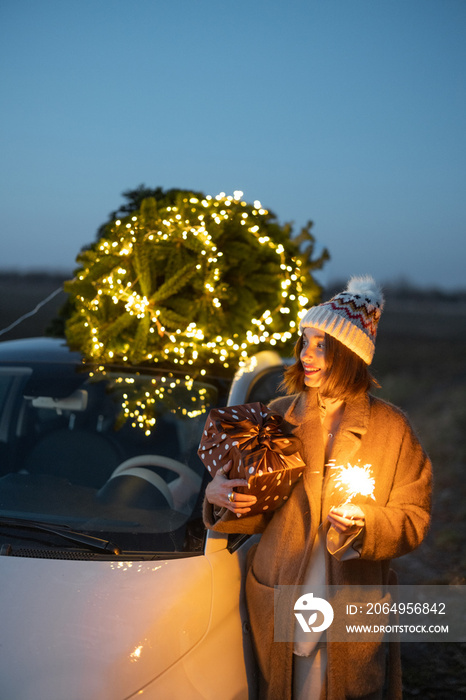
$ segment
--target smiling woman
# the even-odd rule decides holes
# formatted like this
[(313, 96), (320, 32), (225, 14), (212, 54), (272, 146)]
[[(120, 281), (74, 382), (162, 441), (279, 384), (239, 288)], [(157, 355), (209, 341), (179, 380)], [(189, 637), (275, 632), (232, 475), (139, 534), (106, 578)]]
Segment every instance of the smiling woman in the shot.
[(307, 387), (320, 387), (327, 377), (327, 365), (325, 351), (325, 335), (317, 329), (311, 328), (305, 328), (302, 338), (302, 349), (300, 353), (300, 358), (304, 372), (304, 382)]
[[(269, 407), (281, 415), (288, 431), (301, 439), (305, 466), (303, 476), (284, 505), (274, 513), (258, 515), (244, 514), (238, 521), (238, 497), (227, 500), (227, 494), (235, 491), (236, 484), (218, 471), (205, 493), (204, 518), (208, 527), (225, 532), (262, 532), (246, 581), (246, 594), (261, 683), (261, 699), (272, 700), (339, 700), (346, 697), (381, 700), (385, 683), (390, 686), (387, 697), (393, 700), (402, 698), (398, 648), (392, 645), (386, 670), (386, 647), (377, 641), (340, 644), (332, 627), (312, 638), (304, 638), (294, 626), (293, 615), (279, 617), (274, 606), (276, 587), (304, 586), (321, 591), (324, 584), (383, 587), (394, 581), (389, 561), (418, 547), (426, 534), (430, 518), (431, 464), (405, 416), (393, 406), (369, 394), (375, 383), (368, 369), (374, 352), (377, 329), (383, 306), (383, 296), (371, 278), (353, 278), (346, 289), (328, 301), (309, 309), (300, 321), (300, 336), (295, 347), (295, 363), (285, 373), (285, 383), (291, 395), (274, 400)], [(354, 476), (366, 476), (363, 484), (355, 482)], [(286, 643), (276, 643), (277, 619), (279, 638)]]
[(340, 399), (354, 397), (361, 393), (380, 387), (377, 381), (370, 372), (368, 366), (359, 356), (330, 334), (311, 327), (305, 327), (295, 346), (294, 355), (296, 362), (288, 368), (284, 378), (284, 384), (290, 393), (295, 393), (302, 390), (303, 385), (310, 388), (319, 388), (321, 394), (329, 398)]

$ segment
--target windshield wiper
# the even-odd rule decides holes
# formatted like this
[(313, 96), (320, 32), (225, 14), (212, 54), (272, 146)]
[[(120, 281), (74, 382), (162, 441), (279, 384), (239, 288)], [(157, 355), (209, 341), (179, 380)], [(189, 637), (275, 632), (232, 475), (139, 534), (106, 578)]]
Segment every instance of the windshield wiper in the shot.
[(110, 541), (84, 534), (73, 530), (66, 526), (57, 526), (50, 524), (32, 520), (17, 518), (0, 517), (0, 525), (4, 525), (8, 527), (14, 527), (50, 533), (66, 539), (74, 543), (81, 544), (94, 549), (111, 553), (117, 555), (121, 553), (120, 549)]

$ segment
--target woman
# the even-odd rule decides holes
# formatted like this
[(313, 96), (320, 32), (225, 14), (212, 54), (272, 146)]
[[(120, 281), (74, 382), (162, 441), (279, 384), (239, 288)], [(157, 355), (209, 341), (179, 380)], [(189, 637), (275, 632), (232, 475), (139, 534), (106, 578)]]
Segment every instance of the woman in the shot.
[[(430, 515), (431, 465), (402, 411), (368, 393), (376, 384), (368, 369), (374, 353), (377, 328), (384, 299), (371, 277), (351, 279), (346, 290), (308, 311), (300, 322), (300, 336), (295, 349), (296, 362), (286, 373), (285, 382), (290, 395), (275, 400), (269, 406), (284, 417), (286, 427), (301, 439), (306, 469), (286, 504), (272, 514), (246, 516), (256, 498), (235, 492), (235, 487), (246, 484), (243, 480), (228, 479), (229, 464), (224, 465), (206, 489), (204, 516), (207, 527), (226, 532), (262, 532), (262, 536), (254, 553), (246, 582), (246, 595), (260, 676), (260, 697), (268, 700), (307, 699), (335, 700), (391, 698), (401, 698), (401, 673), (398, 647), (391, 643), (387, 667), (385, 646), (379, 642), (339, 643), (320, 639), (304, 645), (298, 641), (274, 642), (274, 587), (313, 584), (385, 586), (395, 582), (389, 560), (413, 550), (421, 543), (428, 529)], [(336, 483), (337, 466), (349, 464), (370, 465), (375, 484), (373, 499), (353, 499), (351, 504), (341, 506), (342, 497)]]

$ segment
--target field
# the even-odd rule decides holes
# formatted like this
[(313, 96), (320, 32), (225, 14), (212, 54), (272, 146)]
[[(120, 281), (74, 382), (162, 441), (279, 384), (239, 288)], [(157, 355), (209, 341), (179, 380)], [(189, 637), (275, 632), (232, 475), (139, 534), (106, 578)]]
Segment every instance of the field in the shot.
[[(406, 411), (432, 460), (434, 471), (434, 502), (432, 524), (428, 537), (417, 551), (394, 562), (401, 584), (466, 584), (466, 306), (464, 302), (422, 300), (403, 304), (402, 300), (387, 301), (387, 309), (381, 321), (374, 370), (382, 386), (380, 394)], [(442, 643), (405, 643), (402, 648), (404, 697), (428, 700), (446, 700), (466, 698), (466, 644)]]
[[(434, 464), (434, 509), (431, 529), (423, 545), (415, 552), (394, 562), (401, 584), (466, 584), (466, 293), (451, 295), (397, 289), (387, 292), (387, 303), (380, 325), (373, 371), (381, 386), (380, 395), (398, 405), (407, 412)], [(404, 695), (406, 699), (445, 700), (466, 698), (466, 644), (406, 643), (402, 648)], [(63, 276), (0, 274), (0, 330), (5, 328), (61, 286)], [(66, 298), (61, 292), (34, 315), (1, 336), (0, 341), (41, 334)]]

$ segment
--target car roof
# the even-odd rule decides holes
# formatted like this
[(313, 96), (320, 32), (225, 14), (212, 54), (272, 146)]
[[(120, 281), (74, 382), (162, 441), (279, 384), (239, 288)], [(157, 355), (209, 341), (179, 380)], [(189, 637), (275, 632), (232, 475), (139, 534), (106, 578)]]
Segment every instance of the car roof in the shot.
[[(47, 393), (47, 384), (50, 378), (61, 377), (60, 395), (66, 396), (75, 389), (76, 379), (79, 383), (80, 370), (86, 371), (96, 367), (98, 363), (87, 363), (79, 352), (71, 350), (64, 338), (34, 337), (0, 342), (0, 367), (18, 367), (27, 366), (36, 370), (35, 379), (29, 382), (29, 391), (33, 394)], [(286, 364), (275, 351), (261, 351), (251, 358), (246, 366), (230, 378), (213, 376), (209, 373), (205, 378), (215, 382), (229, 405), (244, 403), (245, 398), (258, 380), (270, 370), (280, 370)], [(174, 375), (186, 374), (179, 369), (155, 365), (151, 366), (146, 365), (136, 366), (106, 365), (109, 370), (111, 366), (114, 371), (124, 374), (132, 372), (154, 374), (169, 372)], [(55, 381), (54, 386), (56, 392), (57, 386)]]
[[(48, 337), (34, 337), (0, 342), (0, 368), (18, 368), (27, 367), (35, 370), (35, 378), (29, 382), (28, 389), (34, 395), (47, 392), (47, 384), (50, 378), (59, 378), (63, 385), (59, 387), (60, 395), (65, 396), (76, 388), (74, 384), (82, 382), (82, 372), (86, 373), (102, 366), (96, 361), (87, 363), (80, 352), (70, 350), (65, 339)], [(106, 369), (122, 375), (131, 374), (158, 375), (168, 373), (173, 376), (184, 376), (186, 371), (179, 368), (163, 366), (157, 364), (149, 365), (125, 365), (113, 364), (105, 364)], [(221, 395), (227, 397), (232, 379), (218, 376), (209, 372), (205, 377), (199, 376), (200, 381), (214, 382), (219, 390)], [(55, 381), (54, 391), (58, 388)]]
[(0, 363), (16, 363), (20, 364), (25, 363), (39, 363), (55, 363), (75, 364), (81, 362), (82, 358), (80, 353), (69, 349), (65, 339), (44, 337), (37, 337), (14, 340), (0, 342)]

